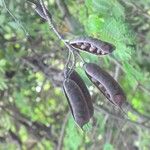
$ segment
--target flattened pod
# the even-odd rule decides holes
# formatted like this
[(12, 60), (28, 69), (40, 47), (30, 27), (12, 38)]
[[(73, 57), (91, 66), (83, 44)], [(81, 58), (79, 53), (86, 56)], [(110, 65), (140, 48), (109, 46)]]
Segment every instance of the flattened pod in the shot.
[[(43, 11), (43, 9), (40, 3), (38, 2), (32, 2), (28, 0), (27, 2), (31, 3), (36, 12), (44, 19), (47, 20), (47, 19)], [(47, 15), (51, 18), (51, 15), (47, 9), (46, 10)]]
[(87, 104), (84, 97), (82, 92), (79, 87), (73, 80), (69, 79), (65, 79), (63, 83), (64, 91), (68, 101), (72, 114), (76, 123), (82, 128), (83, 126), (84, 125), (89, 122), (90, 116)]
[(117, 81), (113, 80), (115, 79), (105, 71), (102, 69), (97, 65), (93, 63), (86, 63), (84, 66), (85, 71), (88, 76), (90, 79), (100, 90), (107, 98), (109, 100), (116, 105), (120, 107), (121, 107), (124, 102), (125, 104), (126, 98), (126, 96), (124, 92), (120, 86)]
[(72, 40), (69, 42), (71, 46), (79, 50), (91, 53), (97, 55), (105, 55), (110, 53), (114, 51), (115, 50), (115, 46), (107, 42), (102, 41), (98, 39), (90, 37), (81, 37), (77, 38), (73, 40)]
[(88, 108), (89, 108), (90, 118), (93, 116), (94, 112), (94, 110), (91, 97), (89, 92), (83, 80), (75, 70), (73, 70), (69, 77), (69, 79), (73, 80), (79, 87), (83, 94), (87, 104)]

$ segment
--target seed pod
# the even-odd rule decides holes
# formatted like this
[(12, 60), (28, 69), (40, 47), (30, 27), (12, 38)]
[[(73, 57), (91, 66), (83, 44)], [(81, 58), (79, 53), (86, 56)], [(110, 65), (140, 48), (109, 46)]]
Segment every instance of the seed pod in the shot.
[[(43, 19), (47, 20), (47, 18), (45, 14), (44, 13), (42, 6), (39, 2), (32, 2), (28, 0), (27, 2), (31, 3), (33, 8), (34, 10), (35, 8), (35, 10)], [(49, 18), (51, 18), (51, 16), (50, 12), (46, 9), (46, 12)]]
[(72, 40), (69, 42), (71, 46), (79, 50), (91, 53), (97, 55), (105, 55), (110, 53), (114, 51), (112, 50), (115, 50), (115, 46), (114, 46), (111, 44), (107, 42), (102, 41), (98, 39), (90, 37), (80, 37), (78, 38), (77, 38), (73, 40)]
[(64, 91), (68, 101), (72, 114), (76, 123), (82, 128), (83, 126), (84, 125), (89, 122), (90, 116), (88, 107), (86, 101), (82, 92), (79, 87), (73, 80), (69, 79), (65, 79), (63, 83), (63, 85)]
[(126, 98), (126, 96), (124, 92), (120, 86), (117, 81), (113, 80), (115, 79), (105, 71), (102, 69), (97, 65), (93, 63), (86, 63), (84, 66), (85, 71), (88, 76), (90, 79), (100, 90), (109, 101), (118, 106), (121, 107), (124, 102), (125, 104)]
[(73, 80), (79, 87), (83, 94), (87, 104), (88, 108), (89, 108), (90, 118), (93, 116), (94, 112), (94, 110), (91, 97), (89, 92), (83, 80), (75, 70), (73, 70), (69, 77), (69, 79)]

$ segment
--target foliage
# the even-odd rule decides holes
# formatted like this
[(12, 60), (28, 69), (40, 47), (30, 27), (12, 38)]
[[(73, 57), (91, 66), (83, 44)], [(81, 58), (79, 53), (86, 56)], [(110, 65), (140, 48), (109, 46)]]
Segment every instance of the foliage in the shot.
[[(58, 30), (66, 40), (82, 35), (88, 35), (106, 41), (115, 45), (116, 49), (111, 55), (103, 57), (98, 57), (91, 54), (83, 53), (80, 55), (88, 62), (96, 62), (116, 78), (127, 94), (128, 102), (141, 114), (148, 117), (144, 119), (131, 111), (127, 112), (129, 120), (136, 122), (138, 121), (143, 125), (133, 124), (129, 121), (126, 124), (124, 120), (114, 119), (113, 114), (121, 116), (123, 115), (119, 110), (115, 110), (89, 81), (81, 67), (82, 63), (78, 58), (76, 71), (77, 70), (87, 84), (93, 99), (93, 103), (103, 111), (96, 110), (93, 119), (91, 119), (92, 128), (88, 131), (84, 132), (76, 126), (71, 115), (67, 116), (68, 112), (68, 105), (62, 90), (63, 71), (67, 58), (67, 53), (66, 48), (50, 29), (47, 23), (36, 14), (30, 4), (25, 1), (18, 0), (16, 1), (7, 0), (9, 1), (0, 0), (0, 80), (0, 149), (8, 149), (13, 150), (21, 148), (25, 150), (28, 149), (57, 149), (63, 128), (65, 117), (67, 120), (65, 126), (61, 145), (61, 149), (70, 150), (98, 149), (109, 150), (141, 149), (148, 150), (150, 149), (149, 141), (150, 137), (150, 115), (149, 101), (150, 78), (149, 67), (150, 63), (149, 59), (150, 55), (149, 51), (150, 47), (149, 41), (150, 33), (150, 2), (147, 0), (129, 0), (125, 1), (121, 0), (80, 0), (74, 1), (64, 0), (69, 13), (63, 16), (58, 3), (52, 0), (47, 1), (47, 7), (53, 15), (53, 18)], [(72, 22), (80, 26), (74, 30), (69, 27)], [(147, 128), (141, 125), (149, 126)], [(70, 22), (70, 18), (74, 18)]]

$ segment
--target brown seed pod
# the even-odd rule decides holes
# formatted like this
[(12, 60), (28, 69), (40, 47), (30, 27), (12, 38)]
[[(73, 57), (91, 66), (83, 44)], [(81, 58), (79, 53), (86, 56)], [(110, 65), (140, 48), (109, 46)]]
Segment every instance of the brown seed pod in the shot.
[(114, 46), (111, 44), (107, 42), (102, 41), (98, 39), (90, 37), (81, 37), (77, 38), (73, 40), (72, 40), (69, 42), (71, 46), (75, 48), (76, 49), (87, 52), (97, 55), (105, 55), (110, 53), (114, 51), (112, 50), (115, 50), (115, 46)]
[[(32, 2), (28, 0), (26, 1), (30, 3), (31, 3), (33, 8), (33, 10), (34, 8), (38, 15), (40, 15), (43, 19), (47, 20), (47, 18), (45, 14), (44, 13), (42, 6), (39, 2), (34, 2), (36, 1)], [(46, 12), (49, 18), (51, 18), (51, 16), (50, 12), (46, 9)]]
[(84, 96), (89, 109), (90, 117), (92, 117), (94, 113), (94, 110), (91, 97), (89, 92), (83, 80), (75, 70), (73, 70), (69, 77), (69, 79), (73, 80), (79, 87), (81, 90)]
[(117, 81), (115, 81), (113, 77), (106, 72), (106, 71), (102, 69), (97, 65), (93, 63), (86, 63), (84, 66), (85, 71), (88, 76), (90, 79), (100, 90), (109, 101), (118, 106), (121, 107), (124, 102), (125, 104), (126, 98), (126, 96), (124, 92), (120, 86)]
[(83, 126), (84, 125), (89, 122), (90, 116), (89, 109), (87, 105), (86, 101), (82, 92), (79, 87), (73, 80), (69, 79), (65, 79), (63, 83), (63, 85), (64, 91), (68, 101), (72, 114), (76, 123), (82, 128)]

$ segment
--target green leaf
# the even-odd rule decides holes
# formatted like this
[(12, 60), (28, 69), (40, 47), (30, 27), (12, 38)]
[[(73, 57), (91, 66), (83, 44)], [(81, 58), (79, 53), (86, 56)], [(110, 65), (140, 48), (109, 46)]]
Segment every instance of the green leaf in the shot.
[(133, 87), (137, 85), (137, 81), (142, 81), (143, 79), (143, 73), (134, 66), (128, 62), (124, 62), (123, 64), (124, 70), (125, 68), (126, 75), (129, 81), (129, 84)]
[(86, 3), (87, 7), (91, 7), (92, 5), (92, 0), (85, 0), (85, 5)]
[(19, 27), (17, 22), (13, 21), (8, 23), (13, 29), (18, 30)]
[[(110, 10), (111, 6), (110, 4), (111, 0), (107, 1), (100, 0), (102, 1), (98, 0), (93, 0), (93, 4), (94, 8), (97, 12), (102, 13), (107, 11)], [(109, 12), (108, 11), (108, 13), (109, 13)]]
[(65, 145), (64, 149), (67, 150), (77, 150), (79, 147), (82, 141), (83, 136), (83, 132), (81, 135), (81, 131), (80, 133), (75, 123), (74, 122), (73, 118), (71, 116), (70, 119), (68, 121), (66, 130), (66, 134), (64, 140), (64, 145)]
[(108, 16), (112, 16), (116, 18), (122, 18), (122, 20), (125, 16), (124, 9), (117, 0), (108, 0), (110, 1), (102, 0), (93, 0), (92, 2), (94, 11), (100, 14), (101, 15)]
[(86, 29), (87, 33), (93, 33), (93, 34), (97, 32), (100, 32), (98, 31), (102, 28), (104, 20), (96, 15), (92, 14), (93, 15), (90, 15), (86, 24), (87, 24)]
[(1, 59), (0, 62), (0, 67), (4, 67), (6, 65), (7, 61), (5, 59)]
[(113, 145), (109, 143), (105, 143), (103, 150), (114, 150)]
[(128, 116), (131, 120), (136, 121), (137, 121), (138, 117), (134, 114), (130, 112), (128, 112)]
[(137, 109), (141, 109), (142, 105), (142, 101), (139, 99), (135, 97), (135, 98), (132, 99), (132, 105)]

